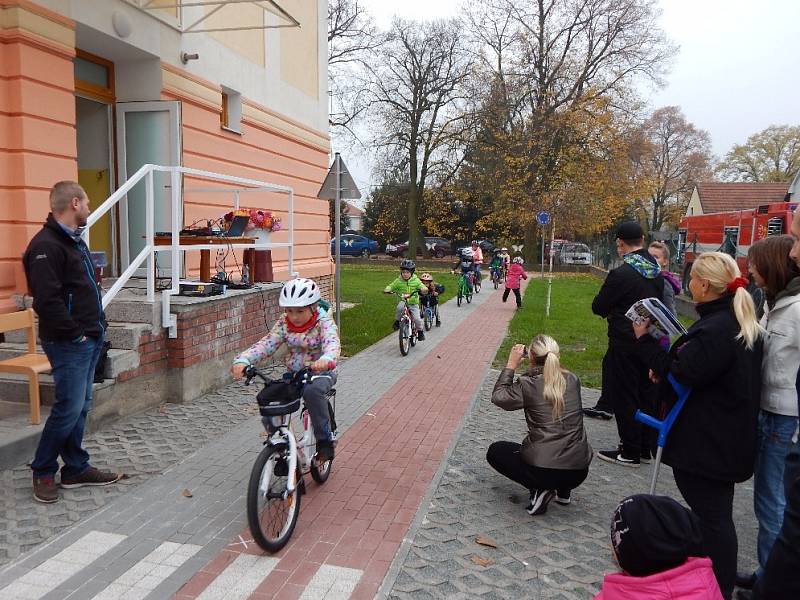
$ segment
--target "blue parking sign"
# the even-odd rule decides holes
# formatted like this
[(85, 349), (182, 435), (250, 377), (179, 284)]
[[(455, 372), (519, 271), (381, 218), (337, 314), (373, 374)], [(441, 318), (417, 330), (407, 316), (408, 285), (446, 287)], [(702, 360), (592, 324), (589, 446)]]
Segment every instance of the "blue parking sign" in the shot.
[(548, 225), (550, 222), (550, 214), (546, 211), (539, 211), (536, 216), (537, 222), (541, 225)]

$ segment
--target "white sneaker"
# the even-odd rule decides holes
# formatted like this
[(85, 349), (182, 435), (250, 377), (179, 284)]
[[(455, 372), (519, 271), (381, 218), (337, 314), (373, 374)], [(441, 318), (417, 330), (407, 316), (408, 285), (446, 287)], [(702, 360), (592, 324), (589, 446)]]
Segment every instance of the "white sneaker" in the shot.
[(547, 506), (556, 494), (553, 490), (538, 490), (531, 494), (529, 505), (525, 508), (530, 515), (539, 515), (544, 514), (547, 510)]
[(557, 504), (564, 506), (569, 505), (571, 502), (571, 496), (563, 497), (560, 496), (556, 493), (554, 500)]

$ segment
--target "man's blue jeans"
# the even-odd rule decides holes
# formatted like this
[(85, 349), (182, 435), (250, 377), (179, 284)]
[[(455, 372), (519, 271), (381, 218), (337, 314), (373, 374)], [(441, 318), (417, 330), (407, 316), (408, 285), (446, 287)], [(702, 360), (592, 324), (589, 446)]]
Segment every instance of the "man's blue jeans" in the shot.
[(94, 372), (104, 341), (100, 338), (88, 338), (83, 342), (42, 342), (42, 347), (50, 362), (55, 383), (55, 401), (44, 427), (32, 466), (34, 476), (53, 476), (58, 470), (58, 455), (63, 459), (62, 478), (71, 478), (81, 475), (89, 466), (89, 454), (83, 449), (82, 444), (87, 414), (91, 407)]
[(784, 470), (786, 457), (793, 444), (793, 438), (797, 429), (798, 417), (781, 415), (761, 410), (759, 416), (759, 445), (754, 478), (754, 509), (759, 524), (757, 540), (757, 549), (759, 565), (758, 574), (763, 569), (773, 545), (781, 529), (785, 507)]

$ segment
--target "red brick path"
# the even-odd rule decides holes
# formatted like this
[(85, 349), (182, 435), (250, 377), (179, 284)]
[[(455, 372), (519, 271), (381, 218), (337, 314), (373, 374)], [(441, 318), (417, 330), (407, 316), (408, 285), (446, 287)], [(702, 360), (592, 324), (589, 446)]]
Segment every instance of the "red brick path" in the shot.
[[(308, 494), (303, 497), (298, 523), (290, 543), (276, 557), (281, 560), (250, 597), (254, 600), (298, 598), (321, 564), (355, 568), (364, 572), (351, 597), (355, 599), (374, 598), (462, 419), (502, 339), (514, 310), (514, 303), (503, 304), (498, 290), (433, 349), (427, 358), (415, 366), (341, 437), (332, 476), (324, 486), (318, 486), (307, 477)], [(232, 543), (182, 587), (174, 598), (184, 600), (196, 598), (242, 551), (261, 555), (261, 550), (252, 542), (246, 550), (241, 544)], [(436, 343), (436, 330), (422, 343)], [(241, 534), (243, 539), (252, 539), (248, 530)]]

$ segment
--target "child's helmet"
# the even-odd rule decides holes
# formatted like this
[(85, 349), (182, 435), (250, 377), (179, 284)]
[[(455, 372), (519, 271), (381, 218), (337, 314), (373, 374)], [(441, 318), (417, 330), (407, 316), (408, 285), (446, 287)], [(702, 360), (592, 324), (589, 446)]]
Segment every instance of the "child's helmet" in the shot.
[(521, 256), (517, 256), (512, 259), (512, 262), (518, 264), (523, 264), (523, 259)]
[(286, 282), (281, 291), (279, 299), (279, 307), (295, 307), (300, 308), (312, 305), (320, 300), (321, 296), (319, 288), (313, 280), (305, 278), (297, 278)]
[(471, 245), (478, 245), (478, 241), (476, 240), (472, 240), (471, 243)]
[(405, 259), (401, 261), (400, 266), (400, 270), (407, 270), (413, 273), (414, 272), (416, 267), (415, 262), (409, 259)]
[(469, 248), (462, 248), (461, 253), (462, 257), (466, 259), (470, 259), (471, 260), (473, 256), (473, 251)]
[(425, 272), (420, 275), (420, 280), (423, 282), (429, 282), (433, 281), (433, 278), (429, 273)]
[(507, 247), (502, 247), (502, 252), (507, 252)]

